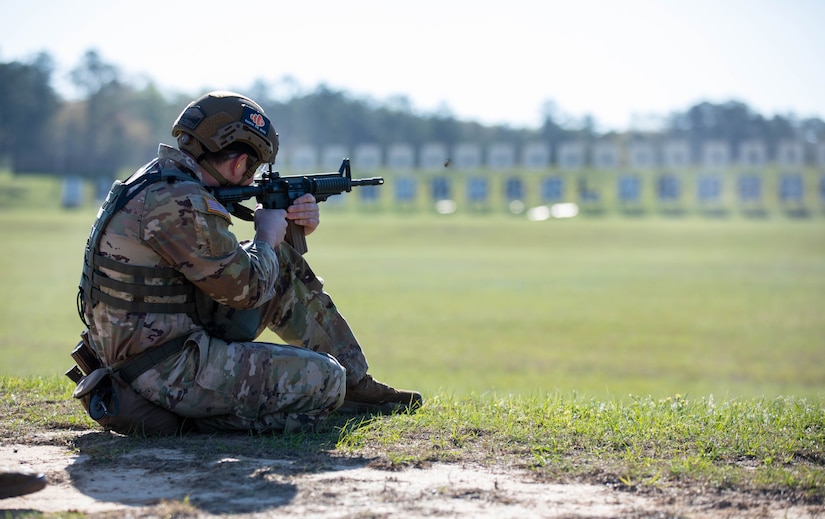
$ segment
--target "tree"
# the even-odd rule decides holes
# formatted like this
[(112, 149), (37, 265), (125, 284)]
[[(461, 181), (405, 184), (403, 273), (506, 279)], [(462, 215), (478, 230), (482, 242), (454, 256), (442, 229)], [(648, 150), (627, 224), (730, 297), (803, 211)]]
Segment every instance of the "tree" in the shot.
[(671, 115), (666, 131), (669, 135), (687, 139), (691, 143), (694, 153), (698, 155), (701, 145), (708, 140), (722, 140), (735, 149), (745, 140), (760, 140), (767, 145), (769, 152), (773, 152), (780, 140), (796, 137), (798, 132), (793, 120), (778, 115), (769, 120), (750, 109), (746, 104), (733, 100), (719, 104), (704, 102), (693, 106), (685, 112)]
[(50, 146), (52, 125), (60, 105), (59, 99), (50, 84), (53, 65), (51, 57), (47, 54), (41, 53), (30, 63), (13, 62), (0, 64), (0, 157), (7, 156), (14, 171), (45, 171), (52, 167), (52, 156)]
[(564, 139), (567, 134), (561, 124), (561, 119), (564, 117), (557, 105), (554, 101), (548, 100), (543, 104), (542, 111), (542, 115), (543, 123), (540, 129), (541, 137), (547, 142), (555, 145)]
[(115, 66), (105, 63), (95, 50), (88, 50), (84, 56), (80, 64), (71, 71), (70, 76), (74, 84), (85, 94), (83, 118), (72, 125), (79, 134), (67, 134), (63, 135), (66, 154), (66, 169), (70, 172), (86, 176), (104, 176), (113, 177), (124, 164), (129, 153), (130, 145), (127, 139), (127, 129), (130, 122), (128, 113), (123, 110), (132, 90), (120, 82), (118, 70)]
[(134, 166), (145, 163), (155, 153), (159, 142), (172, 143), (171, 129), (174, 121), (189, 101), (188, 99), (177, 99), (167, 100), (157, 88), (155, 84), (150, 82), (143, 89), (133, 91), (123, 108), (128, 114), (130, 122), (129, 135), (131, 146), (127, 156), (128, 166)]
[(91, 49), (86, 52), (79, 65), (70, 72), (70, 77), (73, 83), (85, 94), (87, 98), (92, 97), (108, 85), (119, 82), (119, 72), (116, 66), (104, 62), (96, 50)]

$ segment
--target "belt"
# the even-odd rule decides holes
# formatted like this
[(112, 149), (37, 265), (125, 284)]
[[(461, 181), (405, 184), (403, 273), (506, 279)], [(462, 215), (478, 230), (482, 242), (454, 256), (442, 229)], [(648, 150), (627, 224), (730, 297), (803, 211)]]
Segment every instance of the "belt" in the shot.
[(149, 369), (177, 353), (181, 351), (187, 340), (187, 336), (183, 336), (154, 347), (150, 348), (126, 361), (124, 365), (115, 370), (125, 382), (129, 384), (138, 377)]

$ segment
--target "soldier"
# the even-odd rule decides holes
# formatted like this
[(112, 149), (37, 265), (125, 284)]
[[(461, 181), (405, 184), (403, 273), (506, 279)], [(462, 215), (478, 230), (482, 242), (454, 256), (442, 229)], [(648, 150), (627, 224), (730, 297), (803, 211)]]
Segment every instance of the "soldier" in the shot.
[[(233, 92), (211, 92), (188, 104), (172, 127), (179, 149), (161, 144), (156, 158), (123, 183), (116, 182), (93, 227), (86, 252), (79, 296), (79, 311), (87, 326), (86, 341), (102, 362), (140, 396), (203, 430), (289, 431), (313, 426), (332, 411), (361, 412), (367, 411), (394, 412), (417, 409), (423, 401), (419, 392), (395, 389), (374, 379), (357, 339), (307, 262), (284, 240), (288, 221), (298, 224), (310, 235), (319, 225), (319, 207), (311, 193), (298, 198), (287, 210), (255, 208), (255, 239), (241, 244), (230, 230), (232, 216), (209, 191), (213, 187), (250, 184), (259, 165), (273, 162), (278, 150), (278, 135), (260, 105)], [(287, 344), (254, 342), (267, 327)], [(121, 399), (119, 413), (129, 415), (128, 402)], [(99, 415), (113, 412), (104, 405)]]

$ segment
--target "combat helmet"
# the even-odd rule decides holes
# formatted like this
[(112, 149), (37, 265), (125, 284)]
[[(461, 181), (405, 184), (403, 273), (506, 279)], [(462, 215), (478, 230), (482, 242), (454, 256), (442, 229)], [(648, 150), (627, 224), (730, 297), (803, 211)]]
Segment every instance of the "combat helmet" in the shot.
[(273, 162), (278, 150), (278, 135), (261, 107), (252, 100), (240, 94), (227, 91), (212, 91), (191, 102), (178, 117), (172, 127), (172, 134), (177, 140), (180, 149), (192, 155), (200, 165), (223, 185), (229, 183), (208, 161), (204, 161), (205, 154), (218, 152), (235, 143), (245, 143), (257, 154), (249, 159), (249, 167), (244, 176), (244, 180), (250, 179), (261, 164)]

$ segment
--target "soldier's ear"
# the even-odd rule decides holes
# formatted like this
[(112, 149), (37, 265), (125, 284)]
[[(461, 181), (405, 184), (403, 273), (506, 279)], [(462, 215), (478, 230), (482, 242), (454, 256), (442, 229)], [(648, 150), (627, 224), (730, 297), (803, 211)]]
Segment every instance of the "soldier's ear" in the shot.
[(239, 169), (237, 170), (243, 169), (245, 170), (246, 163), (249, 156), (245, 154), (241, 154), (236, 157), (233, 160), (234, 169)]

